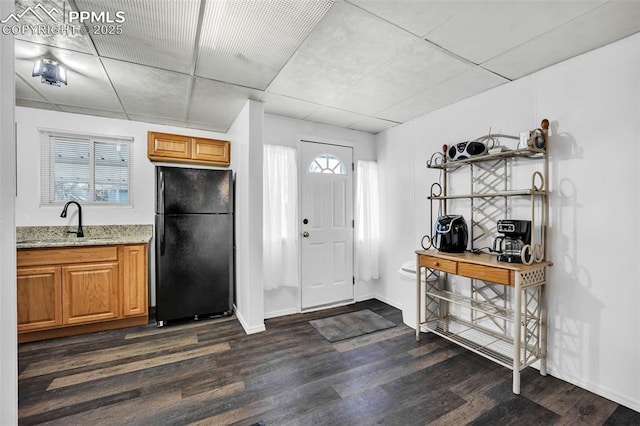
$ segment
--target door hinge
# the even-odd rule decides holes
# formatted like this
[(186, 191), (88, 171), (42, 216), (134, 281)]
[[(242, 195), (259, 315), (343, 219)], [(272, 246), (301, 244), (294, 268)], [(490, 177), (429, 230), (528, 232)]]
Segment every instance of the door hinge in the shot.
[(355, 285), (355, 276), (353, 276), (352, 279), (353, 285)]
[(352, 163), (352, 171), (355, 171), (355, 166), (353, 162)]
[(352, 228), (355, 228), (355, 220), (352, 220)]

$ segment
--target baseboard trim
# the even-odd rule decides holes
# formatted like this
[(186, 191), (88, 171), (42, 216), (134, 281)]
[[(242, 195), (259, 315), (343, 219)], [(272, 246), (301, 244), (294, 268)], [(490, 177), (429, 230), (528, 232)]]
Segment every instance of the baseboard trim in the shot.
[(234, 312), (237, 318), (244, 330), (247, 335), (254, 334), (266, 331), (266, 326), (265, 328), (264, 322), (260, 325), (250, 327), (247, 322), (234, 304)]
[(288, 308), (290, 309), (286, 309), (278, 311), (269, 312), (264, 314), (264, 319), (269, 319), (284, 316), (300, 313), (300, 310), (296, 308)]
[(640, 401), (632, 399), (625, 395), (622, 395), (612, 390), (584, 380), (575, 377), (570, 375), (562, 374), (550, 367), (548, 367), (548, 374), (559, 379), (567, 382), (593, 393), (608, 399), (633, 410), (640, 412)]
[(402, 311), (403, 307), (402, 308), (402, 304), (382, 296), (376, 294), (371, 297), (374, 298), (393, 307), (398, 309)]

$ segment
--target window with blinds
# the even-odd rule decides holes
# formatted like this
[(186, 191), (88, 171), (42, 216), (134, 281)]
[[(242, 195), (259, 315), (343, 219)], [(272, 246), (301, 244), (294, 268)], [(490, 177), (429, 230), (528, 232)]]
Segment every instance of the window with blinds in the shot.
[(60, 204), (73, 200), (87, 204), (111, 204), (128, 205), (132, 204), (130, 187), (131, 183), (130, 177), (132, 154), (131, 149), (132, 139), (72, 134), (41, 130), (41, 205)]

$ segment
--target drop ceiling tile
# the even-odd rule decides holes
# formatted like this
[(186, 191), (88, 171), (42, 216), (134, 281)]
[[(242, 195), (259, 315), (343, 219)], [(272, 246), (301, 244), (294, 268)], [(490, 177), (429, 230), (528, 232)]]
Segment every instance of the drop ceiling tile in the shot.
[(109, 59), (101, 60), (127, 114), (135, 114), (184, 121), (186, 116), (187, 108), (187, 95), (192, 78), (187, 75), (165, 70)]
[(400, 123), (380, 119), (373, 117), (368, 117), (348, 127), (351, 129), (372, 133), (375, 134), (387, 129), (395, 126)]
[(180, 127), (186, 127), (186, 123), (185, 120), (179, 120), (162, 117), (150, 116), (141, 114), (127, 113), (130, 120), (139, 122), (162, 125)]
[(91, 54), (95, 53), (93, 46), (89, 37), (81, 32), (79, 25), (70, 24), (67, 19), (67, 15), (71, 8), (67, 1), (55, 0), (40, 1), (36, 0), (15, 0), (15, 10), (17, 20), (11, 19), (4, 24), (10, 26), (12, 30), (16, 29), (18, 33), (14, 33), (16, 39), (33, 42), (49, 46), (67, 49)]
[(187, 121), (185, 125), (187, 128), (194, 129), (210, 131), (222, 133), (226, 133), (230, 126), (228, 125), (218, 125), (214, 123), (203, 123), (191, 121)]
[(508, 78), (515, 79), (539, 70), (554, 64), (602, 46), (640, 31), (640, 2), (634, 1), (612, 1), (576, 19), (565, 25), (548, 32), (539, 37), (521, 45), (481, 65), (482, 66)]
[(197, 64), (196, 75), (208, 78), (237, 84), (257, 89), (264, 90), (333, 4), (335, 0), (297, 0), (295, 1), (207, 1), (205, 8)]
[(321, 107), (320, 105), (285, 96), (275, 94), (266, 92), (263, 97), (264, 107), (265, 113), (300, 119), (303, 119)]
[(348, 0), (349, 2), (358, 6), (381, 18), (393, 23), (421, 37), (423, 37), (430, 32), (451, 18), (455, 13), (464, 8), (472, 7), (473, 3), (465, 1), (432, 1), (382, 0)]
[(190, 73), (192, 68), (194, 47), (197, 32), (200, 1), (184, 0), (158, 1), (133, 1), (75, 0), (80, 10), (109, 12), (113, 18), (118, 11), (124, 12), (124, 20), (121, 34), (91, 35), (99, 56), (186, 73)]
[[(24, 81), (28, 81), (40, 94), (53, 103), (113, 111), (121, 111), (121, 107), (103, 70), (99, 59), (92, 55), (45, 46), (16, 39), (15, 44), (16, 57), (15, 64), (15, 71)], [(40, 78), (31, 76), (35, 58), (53, 58), (66, 68), (68, 85), (63, 85), (59, 87), (41, 83)]]
[(123, 112), (109, 111), (102, 110), (83, 107), (71, 106), (67, 105), (63, 105), (57, 104), (59, 109), (65, 112), (78, 114), (95, 116), (113, 118), (127, 120), (128, 118)]
[(352, 5), (344, 3), (335, 3), (323, 19), (309, 36), (268, 88), (269, 92), (317, 103), (322, 103), (334, 99), (371, 72), (401, 51), (413, 40), (415, 36)]
[(315, 111), (305, 118), (305, 120), (342, 127), (348, 127), (354, 123), (362, 121), (366, 116), (359, 114), (324, 106)]
[(59, 111), (59, 110), (56, 106), (46, 102), (35, 101), (29, 100), (20, 99), (16, 99), (16, 106), (23, 107), (33, 108), (38, 109), (50, 110)]
[[(15, 87), (16, 91), (15, 95), (16, 99), (36, 101), (43, 102), (48, 102), (37, 90), (27, 83), (18, 75), (15, 79)], [(41, 84), (38, 80), (37, 84)]]
[(234, 85), (206, 79), (195, 78), (187, 120), (189, 122), (206, 123), (217, 128), (221, 128), (228, 129), (246, 103), (248, 99), (259, 100), (263, 92)]
[(448, 50), (477, 64), (482, 63), (494, 57), (582, 15), (604, 3), (604, 0), (590, 1), (492, 1), (476, 2), (460, 11), (436, 29), (429, 33), (426, 38)]
[(327, 104), (337, 108), (372, 115), (378, 112), (389, 108), (404, 99), (412, 96), (416, 93), (437, 85), (448, 79), (471, 69), (473, 65), (463, 61), (418, 38), (414, 38), (407, 47), (347, 90), (344, 94)]
[(376, 117), (392, 121), (396, 121), (402, 123), (417, 117), (472, 96), (509, 81), (479, 67), (474, 68), (458, 76), (454, 77), (435, 87), (426, 90), (412, 97), (407, 99), (388, 109), (377, 114)]

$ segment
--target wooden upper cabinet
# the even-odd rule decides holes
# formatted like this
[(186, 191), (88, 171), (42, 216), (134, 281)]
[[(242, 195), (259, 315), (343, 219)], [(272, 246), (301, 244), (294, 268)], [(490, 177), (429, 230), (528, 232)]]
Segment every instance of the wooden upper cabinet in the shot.
[(157, 157), (162, 160), (167, 161), (167, 159), (191, 159), (192, 145), (192, 137), (152, 132), (148, 132), (148, 155), (150, 159)]
[(230, 164), (230, 142), (225, 140), (209, 139), (155, 132), (148, 132), (148, 158), (153, 161), (207, 164), (211, 165), (228, 167)]

